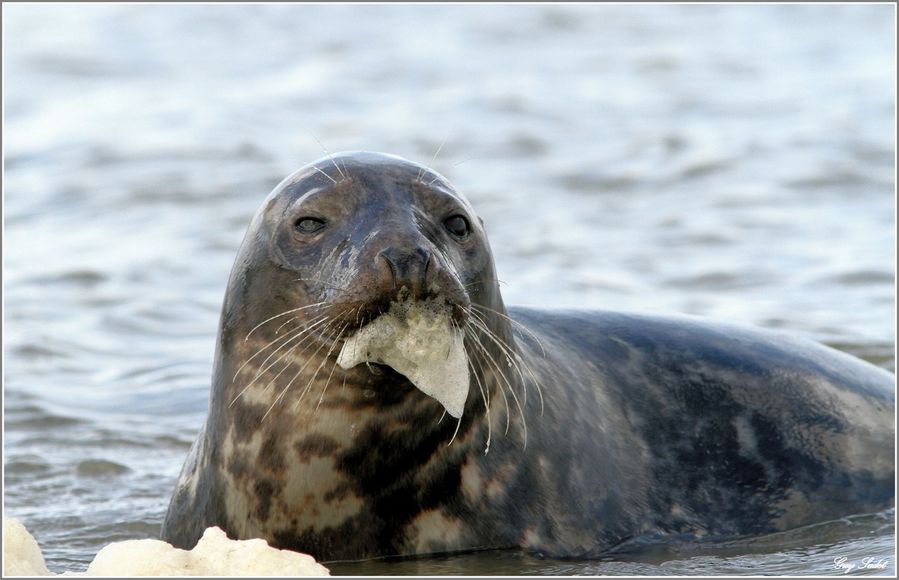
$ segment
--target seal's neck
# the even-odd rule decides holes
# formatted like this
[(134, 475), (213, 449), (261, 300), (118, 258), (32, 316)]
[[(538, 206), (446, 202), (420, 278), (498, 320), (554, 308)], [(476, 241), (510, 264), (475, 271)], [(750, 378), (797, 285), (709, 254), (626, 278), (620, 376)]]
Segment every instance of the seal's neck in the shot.
[(487, 452), (497, 432), (507, 433), (525, 404), (530, 386), (528, 372), (519, 355), (513, 331), (514, 323), (500, 303), (498, 309), (472, 305), (468, 319), (452, 327), (463, 339), (464, 348), (459, 365), (467, 374), (467, 395), (457, 412), (449, 412), (442, 400), (431, 396), (394, 368), (368, 360), (346, 369), (339, 364), (344, 343), (321, 341), (314, 333), (315, 317), (297, 323), (274, 321), (254, 331), (248, 324), (222, 324), (211, 401), (210, 416), (228, 422), (231, 430), (252, 432), (268, 423), (283, 423), (294, 433), (320, 433), (333, 439), (343, 447), (352, 447), (364, 436), (367, 446), (382, 439), (387, 447), (401, 454), (429, 454), (441, 446), (479, 440)]

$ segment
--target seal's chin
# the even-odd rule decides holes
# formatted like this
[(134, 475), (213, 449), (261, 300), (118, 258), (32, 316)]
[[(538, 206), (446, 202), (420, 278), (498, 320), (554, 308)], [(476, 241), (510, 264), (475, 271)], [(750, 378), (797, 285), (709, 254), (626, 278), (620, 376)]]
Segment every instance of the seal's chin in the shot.
[(456, 418), (461, 417), (469, 391), (469, 372), (468, 357), (464, 347), (463, 333), (451, 323), (452, 307), (440, 301), (405, 301), (392, 303), (389, 310), (371, 322), (345, 341), (338, 358), (338, 364), (346, 370), (364, 362), (387, 365), (406, 377), (421, 391), (439, 401), (449, 414)]

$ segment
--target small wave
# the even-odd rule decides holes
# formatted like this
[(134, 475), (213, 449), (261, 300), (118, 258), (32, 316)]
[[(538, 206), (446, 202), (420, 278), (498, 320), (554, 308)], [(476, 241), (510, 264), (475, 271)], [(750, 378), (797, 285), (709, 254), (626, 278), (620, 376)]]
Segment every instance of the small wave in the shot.
[(732, 159), (717, 159), (719, 160), (698, 161), (687, 165), (679, 170), (679, 178), (686, 180), (696, 179), (717, 173), (725, 171), (731, 168), (736, 162)]
[(85, 424), (88, 422), (81, 419), (59, 415), (49, 413), (37, 407), (31, 407), (38, 410), (32, 413), (21, 413), (22, 409), (13, 412), (5, 418), (5, 428), (8, 430), (24, 430), (45, 431), (54, 429), (72, 427)]
[(803, 190), (815, 190), (825, 188), (849, 188), (858, 189), (862, 186), (882, 185), (881, 180), (872, 179), (870, 176), (852, 171), (837, 171), (804, 177), (785, 181), (784, 185), (791, 188)]
[(859, 270), (836, 275), (830, 278), (831, 281), (850, 286), (884, 283), (892, 284), (895, 279), (894, 273), (877, 270)]
[(83, 288), (92, 288), (102, 283), (108, 279), (107, 275), (99, 271), (87, 269), (77, 269), (30, 277), (17, 283), (27, 287), (54, 285), (68, 285)]
[(83, 477), (98, 477), (119, 476), (131, 472), (130, 468), (126, 466), (112, 461), (99, 459), (84, 460), (78, 463), (75, 469), (76, 475)]
[(639, 185), (640, 181), (637, 177), (623, 174), (578, 172), (561, 175), (555, 180), (566, 190), (581, 193), (603, 193), (632, 190)]
[(5, 470), (8, 475), (18, 475), (41, 474), (49, 472), (52, 468), (48, 463), (38, 460), (24, 460), (20, 459), (7, 462), (4, 466)]
[(770, 282), (770, 277), (761, 273), (756, 273), (749, 275), (741, 273), (713, 272), (681, 277), (668, 278), (664, 283), (669, 286), (682, 289), (719, 290), (735, 290), (762, 286)]
[(20, 357), (24, 360), (46, 359), (53, 358), (68, 357), (69, 355), (61, 350), (53, 348), (45, 344), (26, 344), (13, 347), (10, 351), (18, 357)]

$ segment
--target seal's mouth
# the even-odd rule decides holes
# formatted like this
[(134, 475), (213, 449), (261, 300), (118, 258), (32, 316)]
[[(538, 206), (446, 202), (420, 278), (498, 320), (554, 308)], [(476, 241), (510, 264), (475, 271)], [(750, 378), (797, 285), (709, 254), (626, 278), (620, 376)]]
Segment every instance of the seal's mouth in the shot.
[(337, 362), (345, 370), (364, 362), (386, 365), (408, 378), (419, 390), (440, 402), (449, 414), (457, 418), (461, 417), (469, 391), (469, 376), (468, 357), (464, 347), (463, 332), (453, 322), (452, 307), (441, 300), (393, 302), (387, 311), (345, 340)]

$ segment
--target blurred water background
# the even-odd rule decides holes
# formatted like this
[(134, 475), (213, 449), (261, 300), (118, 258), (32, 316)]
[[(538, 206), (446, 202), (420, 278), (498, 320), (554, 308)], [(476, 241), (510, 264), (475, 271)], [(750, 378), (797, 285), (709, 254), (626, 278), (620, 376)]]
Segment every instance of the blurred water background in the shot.
[[(4, 514), (20, 518), (38, 538), (53, 571), (84, 569), (100, 547), (112, 541), (156, 536), (182, 460), (204, 419), (219, 310), (229, 270), (249, 219), (270, 189), (295, 168), (324, 155), (316, 137), (330, 150), (381, 150), (428, 163), (443, 143), (434, 165), (467, 195), (486, 221), (507, 303), (689, 313), (787, 330), (832, 345), (895, 372), (895, 11), (888, 5), (610, 5), (583, 6), (63, 5), (3, 5), (4, 113)], [(334, 567), (334, 572), (364, 574), (840, 574), (835, 557), (857, 564), (852, 574), (895, 573), (894, 510), (778, 535), (720, 544), (649, 546), (597, 562), (559, 562), (506, 552)], [(887, 569), (859, 568), (864, 558), (887, 561)]]

